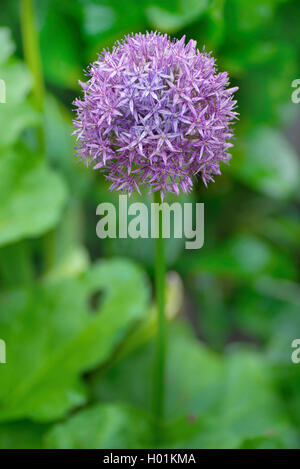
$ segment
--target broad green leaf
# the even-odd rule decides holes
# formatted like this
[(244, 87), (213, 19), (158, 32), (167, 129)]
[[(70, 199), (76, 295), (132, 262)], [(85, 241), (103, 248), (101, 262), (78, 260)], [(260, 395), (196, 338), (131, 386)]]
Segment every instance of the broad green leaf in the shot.
[(275, 319), (279, 313), (280, 309), (278, 302), (271, 298), (266, 297), (266, 295), (260, 294), (248, 285), (244, 284), (242, 288), (236, 293), (232, 299), (233, 303), (234, 321), (239, 331), (247, 336), (261, 340), (266, 341), (270, 334)]
[(284, 122), (285, 114), (282, 110), (283, 106), (291, 104), (292, 82), (299, 74), (298, 57), (298, 52), (294, 45), (263, 39), (248, 42), (247, 48), (243, 48), (238, 44), (227, 44), (226, 49), (223, 54), (224, 66), (231, 74), (243, 79), (238, 94), (239, 105), (243, 123), (248, 122), (249, 126), (254, 126), (265, 124), (278, 124), (278, 122)]
[(12, 243), (1, 247), (0, 252), (1, 280), (3, 287), (8, 288), (16, 288), (19, 286), (23, 286), (28, 283), (34, 281), (36, 275), (34, 262), (33, 261), (30, 240), (25, 239), (18, 242)]
[(87, 250), (82, 246), (74, 246), (73, 249), (69, 248), (66, 250), (65, 254), (54, 266), (46, 275), (46, 278), (52, 280), (52, 279), (56, 280), (66, 278), (75, 277), (82, 273), (86, 271), (89, 265), (89, 256)]
[(93, 36), (105, 33), (110, 30), (114, 27), (117, 20), (117, 15), (116, 10), (112, 8), (112, 5), (87, 3), (84, 7), (84, 25), (85, 31), (88, 35)]
[(46, 98), (46, 103), (44, 113), (44, 127), (46, 152), (50, 159), (54, 164), (67, 172), (74, 166), (74, 157), (74, 144), (75, 140), (72, 137), (72, 116), (70, 112), (53, 96), (49, 94)]
[(169, 2), (165, 9), (161, 2), (152, 1), (146, 11), (148, 19), (151, 25), (152, 26), (163, 32), (173, 33), (176, 32), (185, 26), (193, 22), (201, 16), (207, 9), (209, 5), (209, 0), (180, 0), (175, 7)]
[[(173, 327), (170, 331), (168, 345), (168, 367), (166, 385), (166, 420), (170, 421), (183, 415), (194, 414), (197, 410), (202, 412), (208, 409), (215, 403), (218, 390), (217, 382), (222, 368), (219, 357), (191, 339), (191, 334), (178, 330)], [(147, 346), (143, 351), (139, 350), (128, 359), (108, 370), (101, 379), (101, 375), (94, 378), (94, 389), (101, 400), (123, 400), (150, 410), (151, 406), (152, 378), (152, 346)], [(201, 369), (203, 374), (197, 372)], [(134, 380), (134, 375), (138, 378)]]
[(207, 249), (203, 248), (196, 256), (188, 257), (181, 268), (185, 271), (193, 273), (202, 272), (210, 272), (215, 274), (233, 277), (238, 279), (255, 278), (259, 275), (266, 274), (276, 277), (285, 277), (289, 278), (295, 276), (295, 269), (291, 260), (282, 253), (275, 250), (272, 246), (256, 237), (244, 234), (239, 234), (228, 241), (219, 245), (213, 249)]
[[(297, 303), (287, 303), (281, 304), (280, 315), (279, 313), (273, 322), (268, 346), (268, 356), (273, 364), (284, 366), (287, 372), (289, 367), (295, 367), (300, 366), (296, 363), (293, 363), (292, 358), (292, 353), (300, 346), (292, 348), (292, 344), (295, 339), (300, 339), (300, 319), (299, 315), (300, 301), (300, 292), (298, 292), (299, 297)], [(299, 355), (296, 352), (296, 359)]]
[[(236, 46), (232, 51), (228, 45), (225, 51), (223, 59), (225, 63), (225, 67), (232, 73), (237, 76), (247, 73), (247, 69), (257, 65), (266, 66), (267, 61), (273, 63), (273, 59), (278, 59), (277, 54), (277, 48), (275, 43), (270, 41), (257, 40), (245, 45), (238, 42)], [(268, 75), (265, 70), (264, 72), (265, 76)], [(249, 77), (255, 80), (256, 76), (252, 77)], [(250, 92), (248, 88), (246, 92)]]
[(105, 47), (111, 47), (115, 41), (120, 40), (124, 35), (145, 30), (147, 26), (144, 10), (149, 0), (141, 0), (138, 2), (134, 0), (118, 1), (120, 0), (111, 0), (108, 2), (105, 0), (85, 0), (83, 3), (83, 30), (86, 39), (91, 49), (88, 54), (88, 60), (95, 60), (95, 56)]
[(262, 445), (273, 448), (292, 447), (296, 444), (295, 433), (284, 410), (283, 403), (274, 389), (270, 369), (261, 355), (252, 351), (248, 351), (239, 347), (224, 359), (224, 373), (219, 383), (220, 396), (217, 405), (212, 411), (205, 414), (201, 414), (190, 423), (182, 419), (169, 427), (168, 447), (181, 448), (212, 448), (217, 449), (224, 448), (235, 449), (250, 446), (254, 439), (259, 439)]
[[(174, 448), (238, 448), (245, 444), (249, 444), (253, 438), (260, 438), (272, 445), (286, 446), (293, 443), (293, 430), (284, 411), (283, 404), (273, 388), (271, 370), (263, 355), (238, 345), (223, 357), (212, 352), (181, 325), (169, 327), (168, 340), (168, 354), (165, 396), (165, 418), (166, 426), (161, 447)], [(136, 353), (92, 379), (92, 387), (96, 396), (103, 401), (134, 405), (140, 408), (151, 410), (150, 401), (152, 386), (152, 362), (153, 358), (151, 346), (136, 351)]]
[(209, 2), (209, 6), (205, 12), (203, 16), (200, 17), (201, 22), (199, 25), (199, 22), (193, 25), (193, 29), (190, 34), (198, 43), (198, 48), (201, 49), (203, 44), (208, 52), (211, 50), (215, 51), (217, 47), (221, 45), (225, 38), (224, 35), (225, 24), (224, 19), (224, 8), (225, 0), (213, 0)]
[(43, 119), (45, 147), (45, 152), (51, 163), (63, 173), (65, 179), (68, 184), (75, 199), (90, 190), (92, 183), (93, 171), (86, 171), (85, 165), (79, 165), (74, 153), (75, 140), (72, 136), (72, 116), (70, 111), (66, 108), (56, 99), (51, 95), (47, 95), (45, 102), (45, 106)]
[(24, 418), (46, 421), (62, 417), (70, 409), (84, 403), (86, 399), (84, 386), (80, 377), (83, 372), (89, 371), (107, 360), (116, 347), (123, 339), (131, 326), (144, 315), (148, 308), (148, 288), (146, 280), (141, 271), (127, 260), (102, 261), (79, 279), (61, 279), (43, 284), (4, 293), (0, 299), (0, 325), (1, 337), (7, 344), (7, 363), (0, 368), (0, 421)]
[(234, 298), (235, 320), (238, 328), (246, 334), (262, 339), (268, 343), (272, 341), (276, 349), (282, 349), (285, 359), (286, 365), (290, 360), (290, 347), (295, 331), (299, 325), (296, 320), (300, 305), (300, 289), (298, 283), (287, 280), (273, 278), (266, 276), (261, 276), (254, 281), (252, 288), (245, 284), (240, 292), (236, 293)]
[(4, 147), (14, 143), (24, 129), (39, 122), (39, 115), (31, 106), (26, 99), (27, 96), (32, 87), (32, 77), (25, 65), (20, 62), (13, 62), (13, 63), (0, 66), (0, 78), (5, 82), (5, 103), (0, 104), (0, 124), (1, 130), (0, 147)]
[(65, 86), (72, 89), (77, 88), (78, 78), (81, 72), (80, 55), (82, 49), (80, 41), (80, 36), (79, 25), (75, 22), (73, 17), (65, 13), (64, 6), (59, 2), (55, 0), (47, 8), (46, 13), (40, 33), (40, 44), (43, 68), (47, 80), (59, 86)]
[(0, 145), (1, 151), (3, 151), (1, 147), (9, 146), (16, 142), (21, 133), (27, 128), (38, 124), (39, 120), (39, 116), (37, 112), (26, 102), (22, 102), (19, 104), (9, 104), (9, 102), (0, 105), (0, 126), (2, 130), (0, 140)]
[(223, 350), (226, 343), (231, 333), (232, 323), (232, 315), (228, 314), (227, 301), (231, 299), (227, 294), (226, 285), (226, 281), (209, 272), (201, 272), (191, 280), (190, 287), (192, 296), (199, 309), (196, 313), (196, 331), (201, 330), (201, 334), (208, 342), (213, 349), (219, 351)]
[(169, 355), (167, 364), (166, 387), (167, 396), (166, 403), (166, 411), (169, 421), (173, 421), (177, 418), (184, 416), (191, 424), (196, 416), (209, 411), (214, 408), (219, 398), (219, 380), (223, 370), (223, 364), (220, 356), (212, 351), (202, 343), (195, 340), (194, 336), (187, 327), (185, 330), (182, 324), (181, 327), (173, 328), (173, 333), (170, 337), (169, 350)]
[(259, 228), (261, 233), (262, 233), (270, 239), (275, 240), (278, 245), (283, 246), (291, 246), (297, 248), (299, 244), (300, 234), (300, 216), (296, 214), (286, 214), (288, 215), (283, 215), (268, 217), (263, 219), (261, 224)]
[(58, 174), (53, 170), (49, 169), (41, 159), (25, 150), (3, 150), (0, 160), (1, 181), (0, 182), (0, 203), (1, 207), (0, 216), (0, 245), (10, 243), (26, 237), (38, 236), (55, 226), (59, 219), (66, 199), (66, 188), (64, 182)]
[[(0, 53), (0, 65), (1, 65), (6, 62), (13, 53), (15, 49), (15, 46), (11, 38), (11, 34), (9, 28), (5, 27), (1, 27), (0, 30), (0, 42), (1, 46)], [(0, 78), (2, 78), (1, 73), (0, 74)]]
[(238, 161), (235, 167), (235, 174), (239, 179), (252, 188), (272, 197), (279, 199), (285, 199), (291, 197), (299, 189), (300, 173), (300, 165), (298, 157), (296, 153), (287, 140), (277, 131), (273, 129), (265, 127), (260, 127), (247, 136), (245, 143), (245, 150), (242, 159)]
[(225, 427), (228, 424), (232, 426), (232, 430), (237, 431), (238, 438), (252, 438), (263, 435), (281, 420), (282, 416), (282, 406), (273, 389), (271, 371), (260, 354), (237, 347), (227, 358), (225, 368), (225, 378), (223, 394), (223, 400), (220, 413)]
[(24, 101), (32, 87), (33, 83), (32, 77), (29, 71), (25, 65), (22, 62), (17, 61), (0, 67), (0, 72), (1, 78), (5, 81), (6, 85), (6, 98), (7, 104), (17, 105)]
[(80, 412), (76, 415), (68, 420), (64, 423), (57, 425), (49, 432), (45, 439), (47, 448), (54, 449), (130, 449), (149, 448), (151, 444), (151, 423), (148, 417), (143, 412), (127, 406), (115, 405), (104, 405), (98, 404)]
[(28, 69), (22, 62), (15, 60), (6, 61), (14, 51), (14, 45), (11, 40), (9, 28), (0, 28), (0, 42), (1, 46), (0, 59), (0, 78), (5, 84), (5, 91), (4, 102), (0, 106), (0, 126), (1, 130), (0, 147), (4, 147), (13, 144), (17, 139), (23, 130), (32, 125), (35, 125), (39, 120), (39, 115), (31, 106), (27, 100), (27, 96), (33, 85), (32, 77)]
[[(286, 304), (282, 305), (281, 312), (273, 323), (272, 333), (267, 348), (267, 355), (271, 365), (273, 366), (276, 383), (283, 392), (288, 405), (288, 409), (292, 416), (294, 422), (299, 430), (300, 424), (300, 399), (299, 392), (300, 382), (299, 363), (296, 362), (299, 360), (299, 343), (294, 339), (300, 339), (299, 300), (297, 304)], [(295, 447), (300, 447), (298, 443)]]
[(0, 424), (0, 449), (40, 449), (43, 447), (43, 443), (42, 438), (43, 436), (49, 428), (49, 426), (44, 424), (36, 424), (29, 421), (21, 421), (19, 422), (10, 423), (4, 424)]
[[(300, 12), (298, 2), (292, 1), (283, 2), (283, 7), (280, 12), (276, 16), (276, 31), (279, 32), (284, 31), (284, 39), (290, 44), (296, 45), (299, 49), (300, 44), (299, 29)], [(272, 26), (274, 29), (274, 22), (272, 22)]]
[(254, 33), (263, 28), (265, 28), (266, 24), (272, 20), (276, 9), (279, 4), (282, 3), (282, 0), (254, 0), (250, 3), (246, 0), (227, 0), (225, 9), (228, 28), (232, 34), (233, 32), (246, 35), (250, 33)]
[[(222, 365), (220, 357), (210, 351), (204, 346), (194, 340), (191, 334), (183, 329), (173, 327), (169, 330), (168, 345), (165, 410), (166, 421), (170, 422), (182, 416), (192, 417), (198, 413), (205, 412), (214, 406), (218, 397), (219, 380), (221, 375)], [(105, 373), (101, 372), (92, 378), (93, 395), (102, 401), (109, 402), (118, 402), (129, 403), (151, 412), (151, 407), (153, 360), (153, 351), (151, 344), (137, 351), (128, 358), (110, 368)]]

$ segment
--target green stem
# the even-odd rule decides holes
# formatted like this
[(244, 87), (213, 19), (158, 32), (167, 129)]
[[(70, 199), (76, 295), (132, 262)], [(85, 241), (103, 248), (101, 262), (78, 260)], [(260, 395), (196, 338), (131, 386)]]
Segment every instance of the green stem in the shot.
[[(21, 20), (22, 38), (25, 61), (32, 74), (34, 83), (33, 90), (33, 98), (35, 107), (38, 112), (43, 113), (44, 105), (45, 90), (42, 65), (39, 43), (38, 33), (35, 22), (34, 1), (32, 0), (20, 0)], [(55, 230), (52, 230), (43, 237), (44, 251), (44, 270), (48, 271), (54, 263), (55, 239)], [(41, 123), (37, 130), (38, 145), (41, 155), (45, 155), (45, 141), (42, 120)]]
[[(155, 348), (153, 390), (153, 411), (159, 426), (162, 424), (164, 415), (164, 398), (165, 376), (166, 342), (166, 327), (165, 304), (165, 263), (164, 240), (162, 236), (162, 209), (159, 212), (159, 235), (156, 240), (155, 261), (155, 286), (157, 310), (157, 332)], [(154, 203), (161, 203), (159, 192), (154, 192)]]
[[(45, 92), (41, 59), (39, 46), (38, 33), (35, 25), (34, 14), (34, 10), (32, 0), (20, 0), (21, 14), (21, 20), (22, 38), (25, 60), (28, 67), (32, 74), (34, 82), (33, 95), (35, 106), (38, 112), (42, 113), (43, 109), (44, 97)], [(40, 126), (38, 135), (40, 150), (44, 151), (44, 142), (42, 129)]]

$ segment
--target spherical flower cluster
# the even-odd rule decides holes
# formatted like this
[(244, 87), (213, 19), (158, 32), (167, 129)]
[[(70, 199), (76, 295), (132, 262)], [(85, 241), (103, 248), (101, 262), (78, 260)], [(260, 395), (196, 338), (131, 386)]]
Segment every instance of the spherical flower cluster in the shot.
[(112, 183), (110, 190), (120, 190), (131, 194), (133, 190), (140, 192), (140, 186), (147, 183), (151, 192), (160, 191), (162, 198), (167, 191), (179, 194), (180, 190), (187, 193), (192, 187), (192, 177), (200, 173), (205, 186), (216, 174), (220, 174), (220, 161), (228, 162), (232, 136), (231, 123), (238, 116), (234, 110), (236, 103), (231, 96), (238, 88), (226, 88), (229, 82), (227, 73), (217, 73), (214, 57), (196, 49), (196, 42), (191, 40), (185, 45), (185, 39), (171, 41), (168, 37), (157, 32), (127, 36), (122, 42), (117, 42), (112, 51), (105, 50), (89, 68), (87, 83), (81, 83), (85, 97), (75, 100), (77, 116), (74, 121), (75, 133), (77, 137), (77, 155), (88, 163), (94, 163), (94, 169), (100, 169)]

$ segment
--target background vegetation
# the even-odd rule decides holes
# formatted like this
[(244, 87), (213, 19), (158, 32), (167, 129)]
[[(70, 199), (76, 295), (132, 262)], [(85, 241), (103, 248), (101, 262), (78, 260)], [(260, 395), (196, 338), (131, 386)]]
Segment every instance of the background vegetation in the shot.
[(71, 135), (72, 101), (79, 93), (78, 79), (84, 79), (83, 70), (103, 47), (109, 47), (126, 33), (157, 29), (179, 38), (185, 34), (215, 54), (220, 69), (229, 71), (233, 86), (238, 85), (240, 121), (236, 126), (236, 139), (231, 166), (206, 189), (199, 182), (189, 200), (205, 202), (205, 245), (200, 251), (186, 251), (181, 240), (170, 240), (167, 249), (169, 275), (168, 292), (169, 340), (165, 432), (160, 446), (173, 448), (300, 448), (300, 366), (291, 362), (291, 341), (300, 336), (300, 314), (299, 258), (300, 216), (299, 105), (291, 103), (292, 81), (300, 76), (300, 6), (297, 0), (43, 0), (34, 2), (45, 89), (40, 79), (34, 83), (30, 53), (22, 54), (30, 21), (16, 0), (1, 0), (0, 76), (7, 84), (7, 104), (0, 104), (0, 336), (7, 344), (7, 364), (0, 364), (0, 448), (148, 448), (154, 445), (150, 401), (152, 370), (152, 340), (155, 329), (155, 313), (152, 299), (153, 245), (152, 241), (116, 240), (100, 241), (96, 236), (96, 206), (102, 201), (116, 201), (101, 175), (76, 164)]

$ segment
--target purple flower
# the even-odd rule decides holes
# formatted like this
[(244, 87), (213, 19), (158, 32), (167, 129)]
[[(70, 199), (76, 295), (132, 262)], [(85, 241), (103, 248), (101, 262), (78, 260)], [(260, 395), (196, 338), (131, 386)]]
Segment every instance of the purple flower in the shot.
[(157, 32), (127, 36), (122, 42), (117, 42), (112, 51), (104, 50), (89, 68), (87, 83), (81, 83), (84, 95), (82, 99), (75, 99), (77, 118), (73, 121), (77, 138), (77, 155), (104, 173), (106, 178), (112, 182), (110, 190), (121, 190), (130, 194), (135, 190), (139, 192), (142, 184), (150, 185), (150, 192), (160, 191), (162, 198), (166, 192), (189, 192), (192, 188), (192, 177), (200, 174), (205, 185), (212, 179), (214, 174), (220, 174), (220, 161), (227, 163), (231, 157), (228, 151), (233, 134), (230, 124), (237, 118), (236, 103), (232, 95), (238, 88), (227, 89), (229, 82), (227, 73), (217, 73), (214, 57), (196, 49), (196, 41), (190, 40), (185, 46), (185, 39), (171, 41), (168, 37)]

